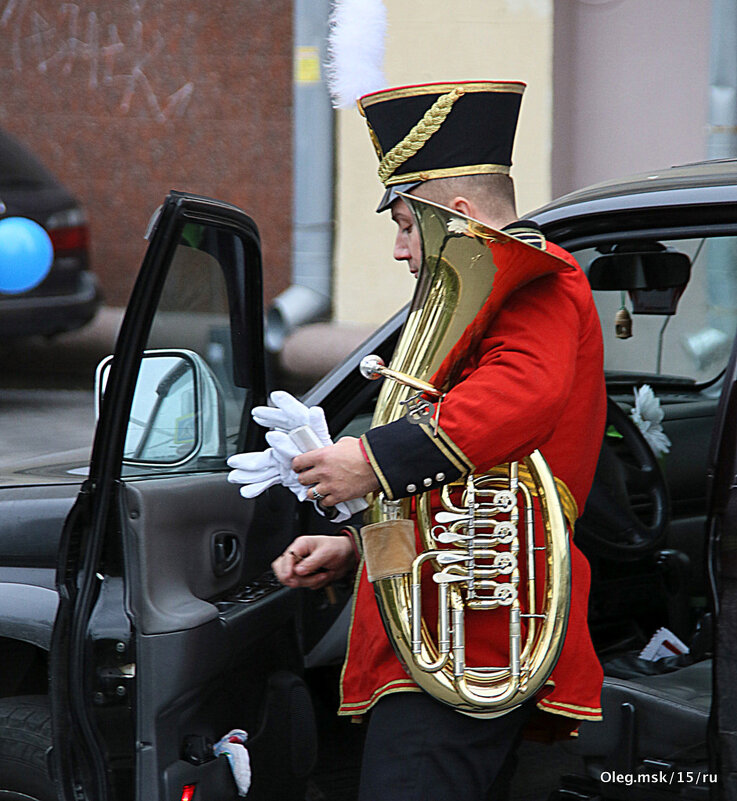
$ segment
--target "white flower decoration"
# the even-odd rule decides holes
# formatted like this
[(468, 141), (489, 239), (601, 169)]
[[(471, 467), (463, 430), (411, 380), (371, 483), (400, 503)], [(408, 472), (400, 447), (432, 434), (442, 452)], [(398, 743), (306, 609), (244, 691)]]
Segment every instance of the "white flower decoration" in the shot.
[(663, 431), (662, 424), (664, 413), (651, 387), (646, 384), (634, 390), (635, 405), (630, 415), (657, 458), (670, 451), (671, 441)]
[(460, 218), (451, 217), (448, 221), (447, 226), (449, 233), (463, 235), (468, 233), (468, 222)]

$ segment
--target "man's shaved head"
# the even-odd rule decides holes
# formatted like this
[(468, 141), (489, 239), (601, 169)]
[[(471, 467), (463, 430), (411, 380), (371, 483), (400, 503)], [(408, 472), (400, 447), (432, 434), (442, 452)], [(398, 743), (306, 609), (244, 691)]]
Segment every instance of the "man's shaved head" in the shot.
[(492, 173), (434, 179), (421, 184), (411, 191), (413, 195), (448, 207), (455, 197), (466, 197), (474, 201), (489, 217), (509, 216), (516, 217), (515, 193), (513, 180), (506, 174)]

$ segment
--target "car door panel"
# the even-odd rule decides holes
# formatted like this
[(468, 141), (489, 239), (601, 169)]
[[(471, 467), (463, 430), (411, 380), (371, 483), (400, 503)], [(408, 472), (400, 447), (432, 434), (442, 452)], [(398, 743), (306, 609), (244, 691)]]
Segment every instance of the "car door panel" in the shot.
[(705, 551), (705, 540), (708, 443), (712, 435), (718, 403), (717, 398), (685, 403), (663, 403), (663, 430), (671, 441), (671, 448), (662, 461), (664, 471), (670, 494), (672, 515), (666, 538), (666, 546), (688, 557), (688, 565), (684, 565), (684, 574), (681, 580), (686, 583), (686, 590), (691, 596), (702, 597), (706, 596), (704, 563)]
[(240, 571), (235, 569), (221, 576), (214, 574), (213, 551), (216, 535), (228, 534), (233, 537), (240, 555), (244, 552), (246, 535), (253, 516), (254, 501), (246, 502), (221, 474), (175, 477), (129, 482), (125, 486), (125, 511), (130, 552), (136, 563), (136, 581), (130, 592), (130, 603), (142, 634), (156, 634), (192, 628), (217, 617), (219, 611), (212, 601), (223, 596), (240, 582)]
[[(206, 747), (233, 729), (245, 729), (251, 738), (280, 736), (288, 721), (269, 713), (274, 706), (289, 706), (283, 695), (266, 693), (273, 670), (262, 655), (284, 653), (286, 642), (291, 643), (294, 670), (300, 669), (294, 629), (294, 594), (283, 588), (274, 592), (272, 596), (251, 606), (235, 606), (216, 619), (187, 631), (144, 636), (138, 639), (137, 665), (142, 678), (167, 676), (165, 686), (153, 680), (150, 687), (143, 686), (139, 703), (139, 741), (148, 745), (139, 752), (138, 772), (139, 798), (146, 797), (145, 788), (160, 784), (163, 798), (181, 798), (183, 785), (196, 783), (204, 797), (229, 798), (233, 795), (232, 778), (228, 795), (216, 796), (222, 770), (229, 771), (226, 760), (218, 760), (220, 771), (214, 767)], [(264, 754), (262, 758), (250, 748), (254, 773), (264, 774), (271, 771), (272, 754)], [(303, 716), (304, 728), (301, 735), (305, 742), (315, 739), (309, 715)], [(296, 674), (285, 664), (280, 672), (298, 680)], [(198, 748), (205, 748), (206, 758), (197, 763)], [(249, 793), (249, 797), (278, 798), (270, 793), (258, 795)]]

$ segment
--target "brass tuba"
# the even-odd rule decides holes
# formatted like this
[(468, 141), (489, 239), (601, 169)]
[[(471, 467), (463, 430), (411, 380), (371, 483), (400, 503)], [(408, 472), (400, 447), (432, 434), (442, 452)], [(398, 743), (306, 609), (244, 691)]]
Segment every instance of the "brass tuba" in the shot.
[[(557, 661), (565, 635), (570, 597), (570, 559), (565, 515), (553, 475), (537, 450), (519, 463), (510, 463), (442, 487), (442, 511), (432, 512), (429, 492), (416, 496), (416, 517), (423, 549), (418, 555), (409, 499), (390, 501), (379, 491), (371, 500), (362, 534), (367, 569), (387, 633), (397, 655), (414, 681), (432, 696), (464, 713), (480, 717), (495, 717), (521, 704), (540, 690)], [(387, 377), (377, 402), (371, 427), (387, 424), (405, 414), (432, 427), (436, 412), (427, 397), (439, 399), (456, 382), (465, 359), (477, 347), (487, 325), (512, 291), (530, 281), (566, 266), (562, 259), (439, 205), (402, 194), (414, 214), (422, 237), (423, 262), (408, 316), (389, 369), (375, 356), (365, 358), (360, 369), (367, 378)], [(467, 609), (508, 616), (509, 658), (505, 665), (466, 665), (464, 622)], [(421, 575), (424, 568), (432, 571), (438, 597), (437, 634), (432, 637), (429, 624), (422, 617)], [(545, 549), (545, 588), (538, 589), (535, 553)], [(540, 504), (544, 532), (535, 532), (534, 500)]]

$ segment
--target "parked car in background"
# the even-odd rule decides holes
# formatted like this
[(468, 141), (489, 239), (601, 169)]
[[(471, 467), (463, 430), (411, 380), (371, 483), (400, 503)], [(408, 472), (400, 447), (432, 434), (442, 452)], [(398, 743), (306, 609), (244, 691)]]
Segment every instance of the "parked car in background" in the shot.
[[(172, 192), (151, 223), (149, 246), (122, 326), (115, 355), (98, 370), (100, 410), (91, 462), (84, 465), (61, 459), (22, 465), (0, 478), (0, 793), (48, 801), (54, 798), (126, 801), (229, 801), (237, 796), (227, 759), (214, 757), (212, 744), (232, 729), (246, 729), (253, 776), (249, 799), (351, 799), (362, 729), (335, 717), (336, 691), (350, 614), (351, 582), (339, 582), (330, 593), (286, 589), (277, 583), (268, 565), (297, 534), (328, 529), (331, 525), (279, 485), (246, 502), (226, 479), (229, 454), (263, 447), (263, 431), (250, 420), (250, 409), (265, 400), (260, 244), (255, 223), (238, 208), (205, 198)], [(603, 723), (585, 722), (576, 741), (563, 745), (530, 744), (522, 749), (516, 800), (705, 799), (718, 788), (727, 799), (734, 756), (735, 650), (734, 477), (737, 473), (737, 358), (734, 343), (737, 287), (737, 162), (670, 169), (573, 193), (531, 215), (549, 237), (574, 253), (591, 281), (605, 337), (609, 418), (594, 489), (575, 535), (592, 566), (590, 625), (605, 674)], [(306, 394), (305, 403), (323, 405), (333, 436), (358, 435), (369, 426), (379, 382), (366, 382), (357, 369), (362, 356), (374, 352), (389, 360), (404, 316), (400, 312)], [(661, 414), (670, 449), (657, 455), (642, 431)], [(653, 406), (637, 425), (630, 412), (644, 384), (652, 388)], [(654, 634), (664, 629), (667, 657), (650, 661), (640, 656)]]
[(80, 204), (47, 168), (26, 148), (6, 132), (0, 130), (0, 219), (8, 217), (25, 217), (37, 222), (49, 233), (54, 250), (54, 259), (48, 275), (38, 286), (19, 294), (0, 293), (0, 339), (38, 335), (49, 336), (81, 327), (93, 318), (100, 303), (100, 294), (96, 278), (90, 271), (89, 232), (86, 214)]

